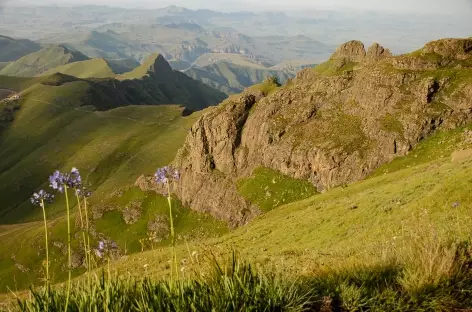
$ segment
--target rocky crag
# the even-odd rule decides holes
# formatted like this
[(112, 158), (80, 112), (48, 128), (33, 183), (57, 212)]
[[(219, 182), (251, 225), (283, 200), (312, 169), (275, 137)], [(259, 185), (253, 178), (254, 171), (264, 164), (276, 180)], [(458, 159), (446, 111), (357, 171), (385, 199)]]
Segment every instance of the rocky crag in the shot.
[[(261, 211), (239, 195), (235, 182), (240, 178), (248, 176), (257, 167), (272, 168), (292, 177), (309, 180), (321, 191), (365, 178), (377, 168), (397, 157), (406, 155), (418, 142), (439, 128), (451, 129), (464, 124), (472, 119), (472, 39), (446, 39), (429, 43), (422, 49), (406, 55), (392, 56), (389, 50), (375, 44), (367, 50), (361, 42), (353, 41), (340, 46), (329, 61), (314, 68), (302, 70), (293, 80), (271, 92), (267, 92), (270, 81), (258, 87), (251, 87), (240, 95), (230, 97), (218, 106), (210, 109), (195, 123), (173, 164), (181, 170), (182, 176), (175, 193), (185, 204), (196, 210), (209, 213), (233, 226), (245, 224)], [(149, 178), (143, 177), (136, 183), (145, 189), (152, 188)]]

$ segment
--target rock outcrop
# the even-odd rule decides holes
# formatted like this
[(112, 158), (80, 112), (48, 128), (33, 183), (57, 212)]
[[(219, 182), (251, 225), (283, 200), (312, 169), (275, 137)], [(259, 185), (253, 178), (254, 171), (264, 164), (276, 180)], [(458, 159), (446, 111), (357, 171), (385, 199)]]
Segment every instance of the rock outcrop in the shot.
[[(181, 179), (176, 190), (177, 196), (187, 205), (196, 210), (210, 213), (234, 226), (245, 224), (259, 213), (259, 209), (238, 195), (236, 179), (248, 176), (255, 168), (263, 166), (277, 170), (292, 177), (310, 180), (320, 191), (365, 178), (375, 169), (399, 156), (403, 156), (422, 139), (438, 128), (453, 128), (472, 120), (472, 67), (467, 67), (469, 48), (468, 41), (448, 41), (427, 45), (419, 55), (392, 56), (389, 51), (378, 45), (374, 45), (366, 52), (362, 43), (354, 41), (341, 46), (333, 56), (330, 62), (341, 59), (358, 65), (353, 69), (322, 72), (312, 69), (304, 69), (288, 84), (271, 93), (257, 92), (257, 88), (250, 88), (241, 95), (231, 97), (218, 106), (206, 112), (191, 129), (173, 164), (181, 170)], [(429, 67), (398, 68), (398, 64), (405, 66), (413, 64), (431, 49), (448, 59), (447, 66), (441, 70), (433, 70)], [(146, 189), (146, 178), (142, 176), (140, 184)], [(461, 53), (455, 53), (457, 47), (464, 47)], [(440, 61), (434, 66), (442, 66)]]

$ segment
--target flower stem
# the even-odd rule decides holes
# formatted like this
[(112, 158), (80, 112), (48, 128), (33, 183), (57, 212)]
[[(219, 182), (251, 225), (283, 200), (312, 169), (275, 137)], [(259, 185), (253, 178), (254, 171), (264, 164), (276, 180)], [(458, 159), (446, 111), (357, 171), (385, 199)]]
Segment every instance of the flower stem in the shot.
[[(177, 260), (175, 248), (175, 233), (173, 221), (172, 206), (171, 196), (170, 189), (170, 184), (171, 183), (167, 182), (167, 188), (168, 194), (167, 198), (169, 207), (170, 227), (171, 233), (172, 256), (172, 263), (174, 267), (176, 274), (177, 278), (178, 277), (178, 273)], [(172, 278), (172, 273), (173, 269), (171, 267), (171, 276)]]
[(46, 308), (48, 311), (49, 303), (49, 260), (48, 243), (48, 239), (47, 222), (45, 208), (45, 204), (43, 199), (41, 199), (41, 205), (43, 212), (44, 223), (45, 237), (45, 241), (46, 261), (46, 280), (45, 284), (46, 290), (46, 295), (47, 301)]
[(87, 264), (91, 271), (91, 252), (90, 245), (89, 226), (88, 214), (87, 205), (87, 200), (85, 196), (84, 198), (84, 205), (85, 219), (86, 227), (87, 243), (87, 247), (88, 259), (89, 263)]
[(76, 194), (76, 196), (80, 220), (82, 232), (83, 241), (84, 247), (84, 251), (85, 259), (87, 267), (87, 276), (89, 284), (90, 284), (90, 274), (88, 274), (90, 269), (88, 265), (88, 260), (87, 245), (85, 233), (84, 223), (82, 214), (81, 203), (79, 195), (76, 188), (75, 192)]
[(71, 269), (72, 265), (71, 260), (71, 240), (70, 219), (70, 211), (68, 195), (68, 190), (66, 185), (64, 185), (64, 191), (66, 200), (67, 222), (67, 231), (68, 253), (68, 276), (67, 293), (66, 298), (65, 309), (64, 311), (68, 312), (68, 307), (70, 294), (71, 286)]

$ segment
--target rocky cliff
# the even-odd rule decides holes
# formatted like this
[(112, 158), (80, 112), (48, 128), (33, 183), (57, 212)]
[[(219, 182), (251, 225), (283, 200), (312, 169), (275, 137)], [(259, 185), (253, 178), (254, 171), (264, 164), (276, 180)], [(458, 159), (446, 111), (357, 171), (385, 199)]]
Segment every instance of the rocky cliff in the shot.
[(242, 225), (259, 213), (259, 209), (243, 199), (238, 193), (235, 182), (238, 178), (248, 176), (255, 168), (263, 166), (277, 170), (289, 176), (309, 180), (321, 191), (365, 178), (379, 166), (409, 152), (420, 140), (439, 128), (453, 128), (472, 120), (472, 39), (447, 39), (429, 43), (422, 49), (407, 55), (395, 56), (376, 43), (366, 51), (362, 42), (352, 41), (340, 46), (329, 61), (314, 68), (302, 70), (293, 80), (271, 92), (267, 81), (264, 86), (250, 88), (240, 95), (231, 97), (218, 106), (207, 111), (192, 128), (173, 164), (181, 169), (182, 177), (176, 189), (177, 194), (185, 204), (197, 210), (207, 212), (235, 226)]

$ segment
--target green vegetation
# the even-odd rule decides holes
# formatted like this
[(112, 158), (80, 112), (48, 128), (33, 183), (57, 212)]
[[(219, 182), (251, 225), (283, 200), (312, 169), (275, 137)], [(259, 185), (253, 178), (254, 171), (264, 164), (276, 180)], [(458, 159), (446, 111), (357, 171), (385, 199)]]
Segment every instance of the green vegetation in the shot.
[(74, 62), (88, 60), (89, 58), (81, 53), (80, 52), (72, 51), (63, 46), (52, 46), (24, 56), (8, 65), (0, 71), (0, 75), (16, 76), (31, 77), (36, 76), (56, 67)]
[[(190, 250), (197, 250), (199, 254), (215, 253), (224, 257), (232, 250), (238, 250), (241, 257), (272, 272), (279, 272), (290, 281), (303, 276), (304, 285), (302, 289), (312, 289), (318, 304), (324, 296), (335, 307), (348, 310), (415, 311), (448, 310), (452, 308), (470, 308), (471, 274), (468, 264), (470, 260), (471, 219), (469, 208), (472, 203), (470, 192), (470, 176), (472, 172), (472, 154), (452, 162), (449, 157), (429, 158), (424, 162), (347, 186), (332, 189), (325, 193), (274, 209), (262, 215), (249, 224), (217, 239), (212, 239), (201, 244), (191, 244)], [(112, 268), (120, 275), (130, 271), (132, 276), (149, 276), (162, 277), (166, 271), (166, 253), (153, 251), (134, 255), (113, 264)], [(431, 144), (443, 140), (451, 140), (451, 146), (458, 148), (459, 136), (463, 136), (463, 129), (439, 133), (425, 142), (427, 149), (420, 144), (418, 148), (430, 156), (449, 152), (449, 144)], [(187, 246), (181, 245), (178, 249), (179, 260), (188, 256)], [(252, 183), (259, 178), (255, 176), (241, 183)], [(406, 157), (412, 161), (416, 159), (412, 153)], [(143, 264), (153, 264), (144, 269)]]
[(391, 162), (382, 166), (374, 172), (372, 176), (378, 176), (421, 165), (432, 161), (450, 159), (453, 152), (461, 149), (461, 147), (468, 147), (463, 143), (464, 139), (464, 129), (472, 129), (472, 125), (465, 127), (460, 127), (454, 130), (437, 132), (435, 135), (422, 140), (407, 156), (396, 158)]
[(276, 77), (279, 82), (283, 84), (287, 79), (292, 78), (295, 74), (280, 70), (274, 70), (260, 66), (256, 66), (240, 65), (222, 61), (200, 68), (194, 67), (185, 71), (185, 74), (195, 79), (203, 82), (214, 88), (219, 90), (227, 94), (238, 93), (255, 84), (261, 83), (266, 79), (270, 77)]
[(328, 76), (333, 76), (343, 74), (344, 72), (348, 72), (354, 70), (354, 69), (357, 64), (358, 63), (352, 62), (347, 62), (347, 63), (336, 61), (338, 60), (329, 60), (325, 62), (318, 65), (313, 68), (313, 70), (317, 73)]
[[(32, 284), (39, 284), (44, 276), (44, 244), (40, 236), (42, 224), (35, 221), (42, 218), (42, 211), (31, 205), (29, 199), (32, 193), (40, 188), (48, 188), (47, 177), (55, 170), (69, 170), (74, 166), (79, 167), (87, 184), (91, 184), (94, 194), (90, 199), (91, 206), (98, 210), (102, 207), (109, 207), (103, 216), (106, 220), (124, 209), (127, 204), (116, 199), (114, 191), (129, 188), (142, 173), (152, 173), (156, 168), (172, 161), (178, 149), (183, 143), (188, 130), (201, 113), (195, 113), (183, 118), (185, 108), (174, 105), (145, 105), (141, 104), (179, 103), (157, 77), (150, 77), (143, 81), (122, 81), (107, 79), (80, 79), (59, 73), (48, 76), (31, 78), (0, 76), (0, 87), (20, 91), (21, 99), (13, 103), (15, 110), (0, 104), (0, 116), (11, 115), (0, 123), (0, 224), (19, 224), (0, 226), (2, 241), (0, 248), (0, 289), (7, 292), (7, 287), (24, 288)], [(53, 283), (67, 279), (67, 273), (62, 267), (67, 260), (63, 252), (67, 227), (64, 217), (64, 197), (59, 195), (55, 203), (47, 207), (47, 216), (50, 221), (51, 263), (50, 272)], [(145, 234), (141, 237), (133, 236), (135, 232), (144, 233), (153, 214), (161, 208), (154, 198), (143, 196), (137, 204), (149, 210), (135, 227), (122, 227), (121, 219), (103, 226), (100, 219), (95, 220), (97, 228), (113, 237), (116, 228), (125, 232), (115, 235), (125, 243), (119, 247), (125, 250), (129, 242), (132, 252), (141, 251), (138, 240), (148, 238)], [(226, 227), (207, 216), (197, 214), (177, 205), (177, 236), (191, 240), (202, 237), (213, 236), (226, 231)], [(174, 80), (170, 82), (179, 89), (179, 99), (190, 95), (188, 107), (195, 110), (209, 105), (198, 101), (198, 91), (215, 92), (182, 74), (184, 82), (180, 85)], [(80, 253), (80, 233), (74, 227), (72, 235), (79, 234), (72, 242), (72, 251)], [(76, 224), (77, 206), (72, 200), (72, 225)], [(74, 276), (82, 274), (85, 270), (79, 266), (72, 272)], [(206, 225), (200, 228), (199, 220)], [(173, 76), (164, 76), (171, 81)]]
[[(172, 282), (147, 280), (137, 282), (130, 280), (113, 278), (104, 274), (100, 277), (96, 276), (91, 285), (81, 283), (75, 287), (71, 297), (70, 311), (78, 311), (87, 306), (90, 310), (103, 311), (255, 311), (302, 311), (311, 303), (308, 292), (299, 290), (300, 283), (288, 283), (274, 276), (267, 276), (257, 271), (248, 264), (241, 264), (234, 260), (229, 264), (222, 266), (215, 262), (211, 272), (207, 277), (191, 280), (181, 280)], [(58, 289), (48, 292), (36, 291), (32, 300), (20, 301), (18, 308), (23, 311), (42, 311), (46, 309), (59, 311), (64, 308), (65, 295), (63, 290)]]
[(387, 114), (380, 122), (382, 127), (385, 131), (398, 133), (401, 134), (403, 133), (403, 126), (399, 120), (395, 118), (396, 117), (390, 114)]
[[(144, 192), (137, 188), (131, 188), (107, 200), (107, 206), (115, 207), (119, 207), (118, 210), (106, 211), (101, 218), (96, 221), (96, 228), (99, 232), (103, 233), (118, 243), (118, 245), (126, 248), (127, 253), (134, 253), (149, 249), (161, 248), (170, 244), (170, 238), (166, 232), (164, 235), (151, 238), (152, 232), (148, 226), (157, 219), (165, 220), (164, 224), (168, 223), (169, 211), (166, 197), (157, 194), (153, 192)], [(177, 242), (182, 244), (186, 241), (200, 241), (206, 238), (226, 233), (228, 230), (227, 226), (222, 222), (216, 221), (212, 216), (197, 213), (182, 205), (177, 199), (172, 199), (173, 213), (173, 220), (175, 231), (178, 235)], [(127, 224), (124, 219), (125, 210), (130, 211), (134, 209), (141, 213), (135, 223)]]
[(80, 61), (67, 64), (49, 70), (42, 74), (43, 76), (47, 76), (51, 75), (55, 73), (61, 73), (66, 75), (73, 76), (79, 78), (108, 78), (113, 77), (117, 74), (113, 70), (109, 65), (106, 60), (102, 59), (92, 59), (90, 60)]
[(238, 181), (238, 190), (243, 197), (260, 207), (265, 212), (269, 211), (279, 206), (304, 199), (312, 196), (316, 193), (316, 189), (309, 181), (294, 179), (284, 175), (274, 170), (266, 168), (259, 168), (254, 170), (253, 174), (249, 177)]

